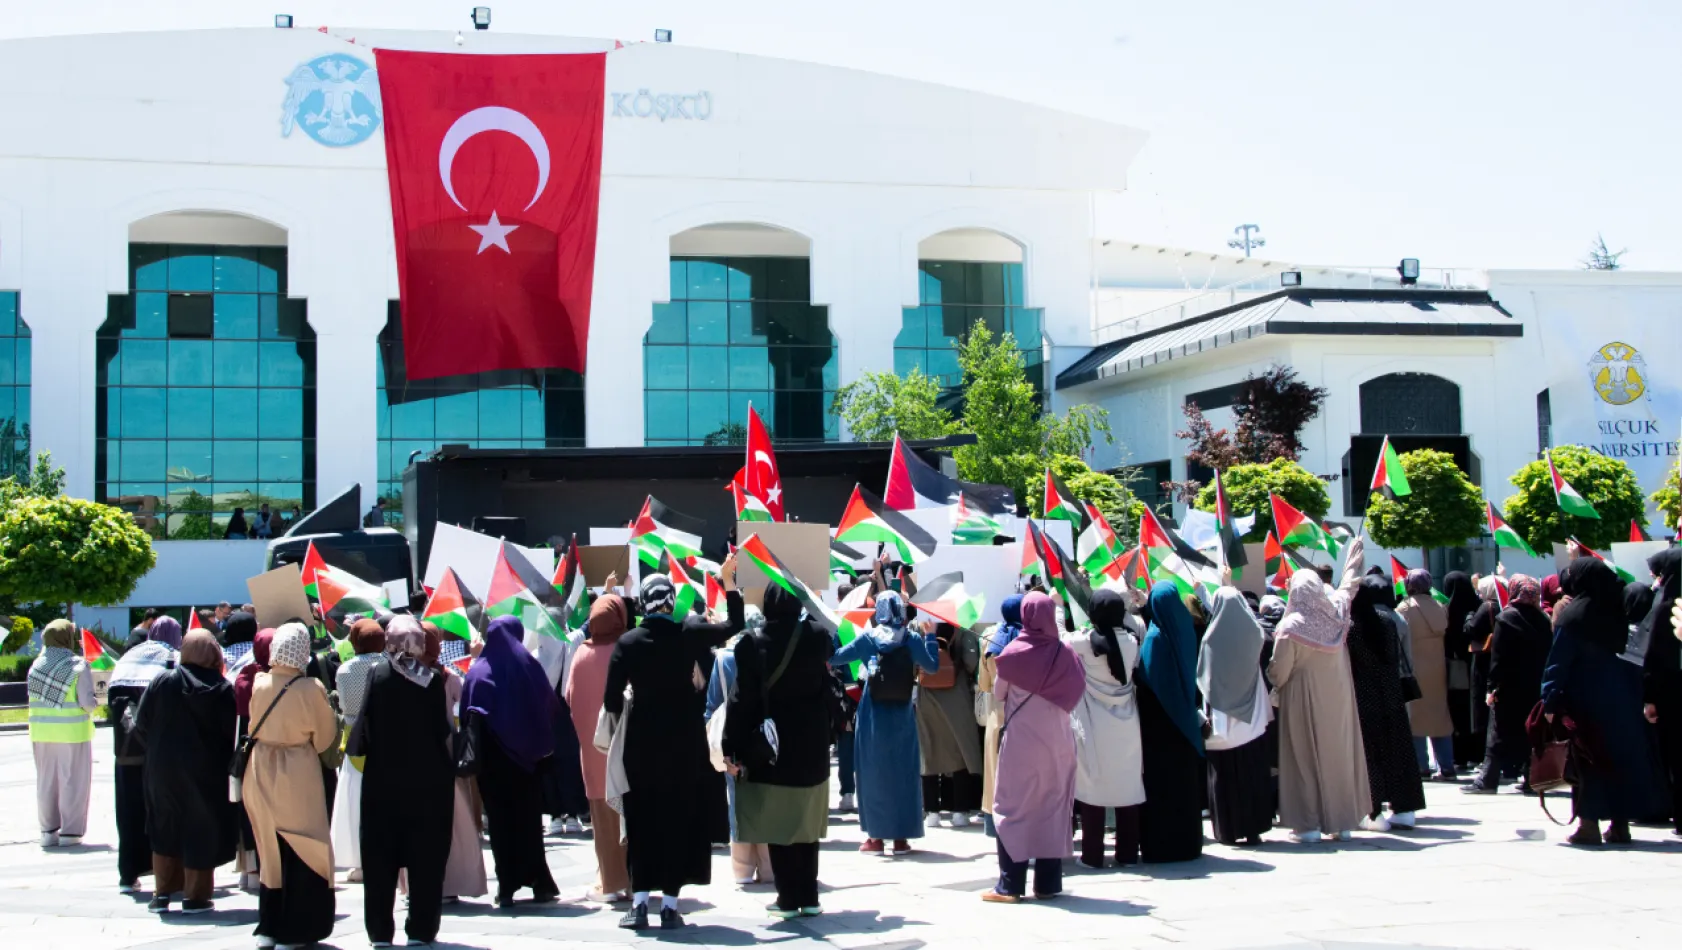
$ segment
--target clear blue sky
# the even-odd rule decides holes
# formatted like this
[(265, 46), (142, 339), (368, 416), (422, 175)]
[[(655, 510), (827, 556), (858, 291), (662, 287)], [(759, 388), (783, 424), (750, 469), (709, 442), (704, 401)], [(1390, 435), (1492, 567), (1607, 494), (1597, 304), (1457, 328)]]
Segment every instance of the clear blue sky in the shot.
[[(1682, 270), (1682, 111), (1677, 100), (1682, 4), (1674, 0), (1467, 0), (1388, 3), (1341, 0), (1209, 0), (1205, 2), (1106, 0), (598, 0), (493, 0), (494, 30), (649, 39), (655, 27), (671, 28), (682, 44), (823, 62), (977, 89), (1136, 125), (1152, 136), (1134, 171), (1131, 194), (1104, 205), (1100, 226), (1109, 236), (1221, 251), (1234, 224), (1262, 224), (1269, 257), (1316, 263), (1383, 264), (1414, 255), (1430, 266), (1573, 268), (1599, 230), (1631, 269)], [(6, 0), (0, 36), (269, 24), (274, 12), (291, 12), (301, 25), (466, 29), (471, 0)]]

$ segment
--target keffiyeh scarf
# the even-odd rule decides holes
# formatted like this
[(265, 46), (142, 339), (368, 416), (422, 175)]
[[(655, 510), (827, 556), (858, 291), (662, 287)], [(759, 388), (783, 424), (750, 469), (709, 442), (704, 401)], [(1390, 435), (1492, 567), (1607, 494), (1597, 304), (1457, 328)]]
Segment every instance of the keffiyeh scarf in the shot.
[(50, 705), (61, 705), (78, 677), (77, 656), (72, 650), (56, 647), (46, 647), (30, 667), (27, 686), (28, 692)]

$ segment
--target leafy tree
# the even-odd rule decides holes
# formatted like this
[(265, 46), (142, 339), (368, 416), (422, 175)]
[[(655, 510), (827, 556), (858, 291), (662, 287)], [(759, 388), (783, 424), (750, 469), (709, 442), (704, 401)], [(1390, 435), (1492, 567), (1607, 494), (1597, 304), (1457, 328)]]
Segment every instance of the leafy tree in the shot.
[(737, 422), (727, 422), (718, 429), (706, 435), (703, 439), (703, 445), (710, 446), (735, 445), (745, 445), (747, 438), (747, 429), (744, 424)]
[[(1145, 506), (1124, 483), (1111, 474), (1094, 470), (1077, 456), (1054, 453), (1049, 460), (1049, 468), (1078, 499), (1095, 505), (1109, 522), (1124, 545), (1131, 545), (1136, 537), (1139, 520)], [(1043, 478), (1034, 480), (1029, 487), (1025, 501), (1031, 514), (1036, 514), (1043, 510)]]
[(219, 537), (213, 518), (214, 505), (213, 500), (194, 489), (189, 491), (179, 501), (166, 507), (167, 536), (173, 540), (211, 540)]
[(155, 565), (156, 556), (149, 538), (122, 509), (62, 495), (63, 472), (51, 467), (49, 455), (41, 453), (27, 488), (20, 489), (10, 478), (0, 483), (5, 503), (0, 512), (0, 609), (16, 603), (109, 605), (127, 599), (139, 579)]
[(1063, 416), (1049, 415), (1045, 417), (1045, 449), (1051, 455), (1082, 456), (1100, 437), (1107, 443), (1114, 443), (1114, 437), (1108, 421), (1108, 412), (1101, 407), (1090, 404), (1079, 404), (1070, 407)]
[(955, 433), (957, 427), (950, 413), (937, 404), (942, 392), (939, 381), (915, 368), (904, 378), (889, 372), (868, 372), (861, 378), (840, 388), (836, 393), (832, 405), (833, 410), (846, 423), (854, 441), (873, 442), (891, 442), (896, 432), (907, 439), (936, 439)]
[(1604, 270), (1611, 271), (1621, 269), (1621, 257), (1627, 253), (1627, 248), (1612, 252), (1601, 234), (1597, 233), (1595, 241), (1591, 245), (1586, 257), (1581, 262), (1584, 268), (1588, 270)]
[(955, 455), (962, 479), (1011, 487), (1018, 499), (1026, 498), (1031, 481), (1042, 472), (1045, 461), (1045, 427), (1036, 393), (1026, 377), (1023, 359), (1011, 334), (1005, 333), (996, 345), (992, 333), (979, 320), (958, 346), (958, 360), (962, 370), (965, 399), (962, 429), (977, 436), (977, 443), (956, 449)]
[(1627, 540), (1631, 521), (1646, 525), (1645, 498), (1636, 475), (1625, 462), (1600, 455), (1585, 447), (1571, 445), (1554, 448), (1550, 454), (1562, 477), (1596, 508), (1599, 520), (1569, 516), (1557, 506), (1546, 459), (1533, 461), (1515, 472), (1508, 481), (1518, 490), (1502, 504), (1508, 523), (1538, 552), (1550, 550), (1552, 544), (1574, 537), (1593, 548), (1605, 548), (1614, 542)]
[(1366, 523), (1373, 540), (1387, 549), (1457, 547), (1483, 532), (1486, 526), (1483, 495), (1455, 463), (1452, 455), (1429, 448), (1400, 454), (1399, 459), (1412, 489), (1410, 494), (1394, 498), (1382, 493), (1373, 493), (1367, 510)]
[[(1234, 430), (1215, 429), (1195, 403), (1184, 406), (1187, 428), (1174, 434), (1189, 443), (1186, 455), (1188, 463), (1223, 472), (1242, 464), (1265, 464), (1279, 458), (1298, 461), (1304, 448), (1299, 434), (1320, 410), (1329, 391), (1303, 383), (1293, 368), (1276, 364), (1260, 375), (1248, 374), (1233, 405)], [(1183, 482), (1169, 482), (1164, 485), (1185, 501), (1194, 499), (1203, 485), (1199, 480), (1189, 479)]]
[(1682, 518), (1682, 460), (1672, 466), (1661, 488), (1652, 495), (1650, 500), (1660, 510), (1665, 525), (1673, 530), (1677, 529)]
[(0, 643), (0, 654), (15, 654), (31, 642), (36, 626), (28, 616), (16, 615), (6, 619), (7, 631), (3, 643)]
[[(1296, 508), (1317, 520), (1322, 519), (1330, 508), (1330, 497), (1323, 481), (1291, 459), (1281, 457), (1264, 464), (1238, 464), (1223, 472), (1222, 479), (1234, 517), (1256, 513), (1255, 527), (1241, 540), (1260, 541), (1274, 528), (1269, 493), (1276, 494)], [(1216, 507), (1215, 485), (1211, 484), (1198, 491), (1194, 507), (1213, 513)]]
[(33, 470), (26, 470), (27, 460), (18, 467), (16, 474), (0, 479), (0, 508), (8, 507), (21, 497), (53, 497), (62, 494), (65, 476), (62, 470), (52, 466), (50, 452), (42, 452), (36, 458)]

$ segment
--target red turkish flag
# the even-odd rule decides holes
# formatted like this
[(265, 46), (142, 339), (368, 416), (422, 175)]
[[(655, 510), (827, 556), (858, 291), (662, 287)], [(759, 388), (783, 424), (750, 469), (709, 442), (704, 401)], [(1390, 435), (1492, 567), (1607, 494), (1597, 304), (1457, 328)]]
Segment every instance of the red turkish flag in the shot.
[(770, 438), (758, 415), (750, 405), (748, 409), (747, 460), (743, 489), (763, 502), (775, 521), (785, 521), (781, 482)]
[(376, 50), (395, 236), (407, 375), (414, 379), (507, 369), (585, 369), (600, 190), (606, 54), (482, 55)]

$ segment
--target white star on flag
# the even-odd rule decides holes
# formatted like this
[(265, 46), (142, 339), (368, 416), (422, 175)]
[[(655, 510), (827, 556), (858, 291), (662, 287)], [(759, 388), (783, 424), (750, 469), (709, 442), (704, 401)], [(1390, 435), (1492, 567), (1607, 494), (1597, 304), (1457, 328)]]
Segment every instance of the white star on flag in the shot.
[(506, 236), (519, 227), (502, 225), (498, 218), (497, 214), (494, 210), (488, 223), (484, 225), (467, 225), (481, 236), (481, 242), (475, 254), (481, 254), (492, 246), (498, 247), (506, 253), (511, 253)]

